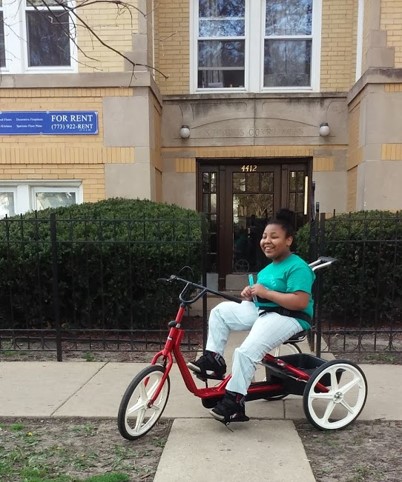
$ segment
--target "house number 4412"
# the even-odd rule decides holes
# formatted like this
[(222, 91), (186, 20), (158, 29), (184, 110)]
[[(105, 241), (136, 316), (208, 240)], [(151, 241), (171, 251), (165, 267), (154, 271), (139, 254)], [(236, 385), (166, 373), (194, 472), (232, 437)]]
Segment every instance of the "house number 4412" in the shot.
[(243, 173), (244, 172), (256, 172), (257, 170), (257, 165), (243, 165), (241, 169)]

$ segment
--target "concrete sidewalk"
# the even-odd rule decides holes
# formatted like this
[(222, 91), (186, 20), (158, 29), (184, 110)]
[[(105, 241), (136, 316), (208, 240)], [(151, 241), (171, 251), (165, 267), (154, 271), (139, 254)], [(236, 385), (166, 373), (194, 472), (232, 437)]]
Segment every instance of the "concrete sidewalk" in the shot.
[[(293, 481), (313, 482), (314, 478), (300, 439), (291, 420), (305, 419), (301, 397), (291, 396), (275, 402), (255, 401), (247, 404), (247, 413), (251, 418), (251, 422), (231, 425), (232, 431), (211, 418), (199, 400), (188, 392), (176, 367), (172, 368), (170, 397), (163, 416), (175, 419), (155, 477), (155, 482), (192, 481), (204, 481), (207, 473), (209, 480), (232, 481), (261, 480), (261, 474), (266, 474), (269, 466), (269, 480), (274, 482)], [(0, 417), (72, 417), (115, 418), (122, 395), (134, 375), (147, 364), (124, 363), (72, 362), (0, 362)], [(402, 420), (402, 404), (394, 402), (402, 398), (402, 386), (394, 381), (402, 379), (402, 366), (388, 365), (360, 365), (367, 376), (369, 393), (366, 405), (358, 420)]]

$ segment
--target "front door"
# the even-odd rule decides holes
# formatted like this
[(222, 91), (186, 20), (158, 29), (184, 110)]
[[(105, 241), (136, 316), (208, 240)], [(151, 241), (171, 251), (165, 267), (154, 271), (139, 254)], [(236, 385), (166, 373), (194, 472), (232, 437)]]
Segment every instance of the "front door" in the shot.
[(266, 264), (266, 259), (259, 246), (262, 233), (268, 220), (280, 207), (286, 207), (295, 211), (298, 227), (308, 221), (308, 173), (309, 163), (307, 159), (277, 162), (267, 159), (254, 159), (237, 162), (233, 160), (220, 160), (219, 164), (204, 160), (198, 160), (198, 209), (206, 214), (209, 224), (209, 234), (207, 262), (207, 272), (218, 273), (219, 289), (225, 289), (226, 275), (232, 273), (252, 273), (261, 270)]

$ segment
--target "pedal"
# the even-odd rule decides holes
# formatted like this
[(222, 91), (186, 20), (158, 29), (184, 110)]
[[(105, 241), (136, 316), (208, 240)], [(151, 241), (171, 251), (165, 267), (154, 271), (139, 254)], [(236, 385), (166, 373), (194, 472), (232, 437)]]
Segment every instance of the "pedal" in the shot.
[(231, 417), (229, 421), (219, 419), (214, 417), (215, 419), (216, 420), (225, 425), (228, 429), (232, 431), (229, 426), (231, 424), (229, 423), (240, 422), (247, 422), (251, 419), (247, 416), (242, 414), (237, 414), (237, 413)]

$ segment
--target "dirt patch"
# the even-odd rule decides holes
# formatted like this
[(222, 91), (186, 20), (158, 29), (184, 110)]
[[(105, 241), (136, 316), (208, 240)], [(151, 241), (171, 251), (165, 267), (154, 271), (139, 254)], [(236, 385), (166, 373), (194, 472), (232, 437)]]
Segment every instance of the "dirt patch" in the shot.
[[(131, 443), (122, 438), (118, 432), (115, 420), (85, 419), (0, 419), (0, 481), (5, 482), (15, 482), (19, 480), (30, 482), (89, 482), (93, 476), (104, 476), (98, 482), (152, 482), (171, 427), (171, 420), (161, 420), (147, 435)], [(317, 482), (399, 482), (402, 463), (402, 421), (392, 422), (388, 421), (356, 422), (343, 430), (331, 431), (318, 431), (304, 420), (295, 423)]]
[(118, 432), (115, 420), (55, 419), (0, 419), (0, 481), (5, 482), (25, 481), (30, 482), (71, 482), (86, 481), (92, 476), (104, 475), (100, 482), (152, 481), (171, 426), (171, 420), (162, 420), (146, 435), (136, 441), (130, 442), (122, 438)]
[(318, 431), (305, 421), (296, 422), (296, 427), (300, 436), (317, 482), (399, 482), (401, 478), (402, 456), (402, 421), (383, 421), (379, 420), (371, 422), (356, 422), (342, 430), (330, 431)]

